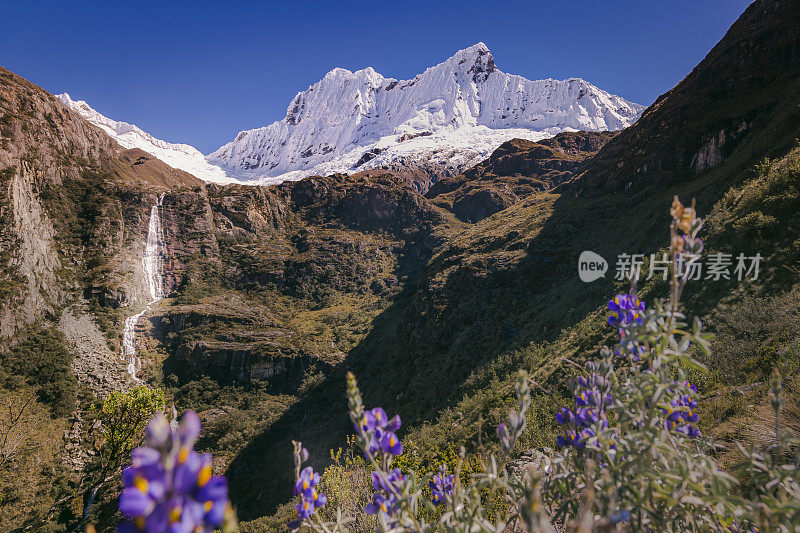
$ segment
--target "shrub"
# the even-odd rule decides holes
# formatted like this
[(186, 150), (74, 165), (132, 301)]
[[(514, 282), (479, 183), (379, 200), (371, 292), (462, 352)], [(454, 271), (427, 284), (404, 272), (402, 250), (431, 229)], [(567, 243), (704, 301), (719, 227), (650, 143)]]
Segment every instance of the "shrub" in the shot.
[(135, 447), (139, 446), (144, 438), (144, 430), (149, 420), (154, 414), (162, 412), (165, 404), (163, 391), (142, 386), (127, 392), (112, 392), (103, 402), (99, 411), (99, 418), (102, 423), (102, 432), (101, 457), (103, 461), (104, 471), (112, 470), (118, 468)]

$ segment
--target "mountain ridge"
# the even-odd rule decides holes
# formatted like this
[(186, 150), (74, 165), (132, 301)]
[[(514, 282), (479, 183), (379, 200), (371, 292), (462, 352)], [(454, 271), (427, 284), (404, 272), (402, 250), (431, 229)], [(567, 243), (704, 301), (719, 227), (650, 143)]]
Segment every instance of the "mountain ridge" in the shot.
[(84, 118), (93, 124), (99, 127), (123, 147), (129, 149), (141, 149), (156, 157), (174, 168), (187, 172), (207, 182), (222, 183), (232, 183), (237, 180), (227, 177), (223, 170), (207, 162), (204, 155), (191, 145), (180, 143), (172, 143), (157, 138), (133, 124), (121, 121), (116, 121), (100, 113), (83, 100), (73, 100), (68, 93), (62, 93), (55, 96), (66, 106), (76, 111)]
[(501, 144), (515, 137), (535, 142), (564, 131), (588, 130), (593, 131), (619, 130), (634, 122), (644, 107), (612, 95), (579, 78), (532, 80), (499, 71), (486, 44), (480, 43), (462, 50), (408, 81), (385, 77), (369, 67), (354, 71), (336, 67), (291, 100), (283, 119), (257, 129), (241, 131), (232, 141), (206, 156), (190, 145), (161, 140), (133, 124), (115, 120), (100, 113), (83, 100), (75, 100), (66, 92), (56, 97), (114, 138), (124, 148), (140, 148), (175, 168), (190, 173), (209, 183), (234, 183), (241, 179), (250, 183), (268, 185), (310, 176), (371, 170), (424, 173), (435, 179), (456, 175), (488, 157)]
[[(407, 142), (422, 156), (429, 158), (460, 144), (477, 146), (470, 157), (463, 157), (439, 171), (441, 175), (453, 175), (483, 159), (503, 142), (515, 137), (536, 141), (563, 131), (578, 130), (601, 131), (622, 129), (634, 122), (644, 107), (610, 94), (579, 78), (530, 80), (518, 75), (504, 73), (496, 67), (493, 56), (485, 44), (479, 43), (460, 51), (410, 80), (399, 80), (382, 76), (370, 67), (352, 72), (346, 69), (335, 68), (306, 90), (299, 92), (288, 106), (285, 118), (263, 127), (240, 132), (235, 139), (209, 155), (208, 160), (220, 165), (230, 174), (247, 179), (257, 179), (266, 184), (281, 178), (295, 179), (298, 175), (323, 174), (358, 169), (389, 168), (392, 163), (410, 158)], [(372, 157), (361, 163), (362, 156), (371, 152)]]
[[(800, 136), (800, 108), (794, 102), (800, 86), (798, 74), (800, 55), (800, 11), (791, 9), (792, 2), (753, 2), (697, 66), (682, 80), (643, 111), (636, 128), (623, 131), (601, 149), (584, 171), (558, 188), (564, 192), (587, 196), (620, 191), (632, 192), (654, 185), (667, 185), (688, 177), (700, 176), (736, 157), (736, 165), (745, 166), (765, 157), (782, 156)], [(661, 142), (658, 150), (646, 149), (657, 139)], [(699, 105), (705, 105), (704, 113), (695, 112)], [(770, 132), (770, 135), (754, 135), (754, 132)]]

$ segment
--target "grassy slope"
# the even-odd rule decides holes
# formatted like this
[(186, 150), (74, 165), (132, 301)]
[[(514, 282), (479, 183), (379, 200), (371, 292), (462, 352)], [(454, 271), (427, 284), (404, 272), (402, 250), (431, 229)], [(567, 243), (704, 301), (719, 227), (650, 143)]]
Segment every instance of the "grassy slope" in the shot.
[[(373, 329), (338, 366), (240, 454), (228, 470), (234, 497), (245, 519), (271, 513), (287, 494), (290, 483), (290, 438), (304, 440), (317, 468), (327, 463), (328, 449), (340, 446), (349, 430), (344, 404), (344, 371), (349, 368), (357, 373), (368, 405), (382, 405), (407, 421), (403, 438), (415, 440), (422, 450), (448, 444), (475, 446), (480, 430), (482, 442), (489, 442), (510, 401), (512, 375), (519, 366), (529, 369), (541, 387), (527, 444), (538, 446), (552, 442), (554, 407), (564, 400), (566, 379), (578, 370), (573, 364), (593, 355), (598, 344), (611, 339), (605, 324), (604, 301), (627, 287), (608, 278), (584, 285), (575, 273), (578, 254), (588, 248), (612, 260), (620, 253), (654, 253), (666, 245), (669, 206), (674, 194), (696, 201), (700, 214), (709, 214), (708, 251), (760, 252), (769, 258), (760, 282), (744, 288), (717, 282), (689, 288), (688, 312), (706, 317), (719, 336), (720, 355), (713, 368), (741, 367), (741, 371), (712, 374), (701, 381), (709, 398), (706, 430), (721, 422), (751, 416), (729, 402), (730, 390), (759, 380), (767, 360), (746, 364), (724, 352), (741, 337), (745, 324), (726, 317), (746, 314), (754, 298), (772, 298), (781, 311), (794, 309), (790, 292), (796, 277), (780, 263), (788, 259), (798, 232), (791, 218), (797, 153), (786, 154), (800, 134), (797, 107), (798, 10), (791, 4), (763, 1), (754, 3), (723, 40), (683, 82), (655, 104), (638, 123), (613, 139), (589, 161), (582, 176), (550, 193), (537, 194), (466, 229), (436, 250), (415, 288), (409, 288), (373, 321)], [(750, 202), (740, 202), (735, 190), (749, 180), (772, 180), (758, 164), (766, 155), (783, 161), (775, 167), (785, 188), (770, 192), (756, 185)], [(752, 346), (769, 354), (774, 338), (790, 336), (793, 326), (764, 316), (764, 333), (753, 337)], [(722, 159), (709, 169), (695, 165), (696, 157), (724, 129), (726, 141), (711, 150)], [(648, 300), (666, 293), (664, 284), (648, 283), (641, 290)]]
[[(543, 194), (481, 223), (460, 236), (452, 246), (465, 251), (460, 260), (497, 265), (507, 260), (521, 269), (529, 268), (513, 242), (500, 245), (487, 236), (507, 241), (508, 226), (536, 228), (525, 236), (534, 242), (544, 237), (548, 222), (558, 214), (560, 223), (575, 228), (575, 238), (549, 240), (552, 256), (573, 258), (552, 268), (503, 276), (510, 283), (488, 282), (471, 295), (466, 286), (448, 288), (466, 309), (478, 307), (475, 316), (486, 316), (480, 302), (495, 298), (504, 304), (487, 308), (516, 321), (518, 345), (506, 342), (507, 350), (486, 357), (471, 341), (459, 345), (452, 355), (440, 352), (438, 358), (415, 360), (403, 354), (403, 346), (392, 348), (404, 335), (389, 325), (403, 321), (397, 313), (381, 317), (372, 333), (347, 362), (359, 376), (368, 405), (382, 404), (414, 424), (403, 435), (425, 456), (425, 450), (463, 444), (474, 452), (480, 430), (483, 443), (494, 442), (494, 429), (510, 407), (515, 369), (527, 368), (540, 386), (534, 398), (533, 420), (522, 445), (530, 447), (553, 446), (555, 428), (552, 416), (558, 406), (567, 402), (564, 382), (579, 371), (574, 364), (594, 355), (598, 344), (611, 341), (603, 302), (616, 292), (628, 290), (624, 284), (605, 280), (585, 285), (574, 274), (574, 259), (586, 245), (609, 258), (621, 251), (656, 252), (667, 237), (668, 208), (673, 193), (697, 199), (701, 213), (708, 213), (707, 251), (761, 253), (767, 258), (758, 282), (745, 284), (719, 282), (690, 284), (686, 300), (688, 314), (702, 316), (716, 336), (714, 359), (706, 361), (712, 372), (696, 376), (705, 399), (701, 407), (703, 430), (725, 441), (735, 437), (753, 442), (762, 441), (768, 433), (765, 378), (775, 365), (787, 374), (789, 397), (800, 398), (797, 362), (800, 322), (794, 317), (800, 303), (800, 275), (783, 265), (797, 264), (800, 197), (800, 148), (783, 157), (754, 169), (748, 178), (721, 194), (731, 177), (722, 169), (670, 190), (629, 198), (614, 196), (585, 199)], [(289, 438), (301, 438), (312, 450), (312, 461), (318, 468), (326, 463), (327, 449), (341, 445), (342, 436), (348, 431), (341, 373), (334, 372), (312, 393), (295, 404), (235, 462), (230, 473), (235, 483), (245, 483), (235, 494), (245, 502), (250, 489), (265, 498), (270, 487), (288, 486), (288, 480), (279, 477), (274, 484), (261, 476), (264, 468), (272, 477), (289, 468)], [(666, 294), (666, 284), (650, 281), (640, 289), (647, 301)], [(800, 428), (800, 411), (788, 408), (784, 416), (791, 427)], [(249, 526), (257, 531), (281, 521), (263, 518)], [(525, 291), (524, 303), (514, 304), (513, 291)], [(588, 231), (599, 220), (605, 221), (601, 231)], [(443, 262), (446, 252), (439, 252), (430, 263)], [(247, 478), (232, 469), (249, 467)], [(476, 338), (499, 329), (495, 327), (476, 333)], [(631, 228), (652, 228), (639, 233)], [(781, 223), (764, 224), (765, 219)], [(278, 516), (287, 515), (284, 506)]]

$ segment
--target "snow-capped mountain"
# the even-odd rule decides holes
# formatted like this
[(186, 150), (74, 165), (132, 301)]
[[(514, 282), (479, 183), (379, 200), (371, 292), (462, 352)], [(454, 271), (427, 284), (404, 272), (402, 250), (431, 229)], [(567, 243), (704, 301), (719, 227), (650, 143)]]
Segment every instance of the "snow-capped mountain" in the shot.
[(111, 135), (124, 148), (140, 148), (168, 164), (210, 182), (229, 183), (240, 179), (263, 184), (299, 179), (309, 175), (359, 171), (376, 168), (419, 170), (438, 177), (454, 175), (484, 159), (504, 142), (514, 137), (537, 141), (563, 131), (586, 130), (591, 131), (618, 130), (633, 124), (645, 107), (606, 92), (579, 78), (533, 81), (497, 70), (492, 54), (482, 42), (461, 51), (409, 81), (386, 78), (369, 67), (355, 72), (340, 68), (332, 69), (324, 78), (296, 96), (288, 107), (286, 117), (265, 127), (240, 132), (235, 139), (206, 157), (191, 145), (165, 142), (129, 123), (112, 120), (90, 107), (85, 101), (73, 101), (67, 93), (57, 95), (62, 102)]
[(410, 80), (387, 78), (369, 68), (353, 72), (339, 68), (330, 71), (323, 79), (297, 95), (288, 107), (286, 117), (265, 127), (242, 132), (233, 140), (208, 156), (208, 161), (220, 165), (229, 175), (268, 183), (307, 176), (382, 167), (421, 166), (440, 175), (453, 175), (484, 158), (506, 140), (516, 137), (538, 140), (564, 131), (579, 130), (597, 131), (622, 129), (634, 123), (645, 107), (608, 93), (579, 78), (560, 81), (551, 79), (533, 81), (498, 70), (488, 49), (482, 42), (456, 53), (448, 59)]
[(134, 125), (124, 122), (115, 121), (99, 113), (82, 100), (75, 101), (66, 93), (56, 95), (64, 104), (76, 111), (87, 120), (102, 129), (126, 149), (139, 148), (151, 154), (174, 168), (183, 170), (205, 181), (220, 183), (231, 183), (237, 180), (228, 177), (225, 172), (218, 166), (208, 162), (203, 154), (195, 148), (187, 144), (171, 143), (156, 138)]

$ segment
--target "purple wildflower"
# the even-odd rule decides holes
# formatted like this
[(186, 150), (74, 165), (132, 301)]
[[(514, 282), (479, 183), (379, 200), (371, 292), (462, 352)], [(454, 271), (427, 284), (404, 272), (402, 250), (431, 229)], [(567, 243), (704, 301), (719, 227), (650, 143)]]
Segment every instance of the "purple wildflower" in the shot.
[(608, 303), (608, 309), (612, 312), (608, 320), (609, 324), (614, 327), (619, 328), (632, 324), (641, 324), (643, 320), (643, 315), (645, 308), (645, 304), (638, 299), (635, 295), (626, 294), (622, 295), (618, 295)]
[(375, 491), (372, 502), (365, 507), (366, 514), (380, 514), (387, 518), (393, 515), (400, 507), (400, 500), (397, 496), (402, 493), (402, 487), (408, 477), (403, 475), (398, 467), (384, 475), (380, 472), (372, 472), (373, 487)]
[(382, 437), (380, 442), (381, 450), (386, 453), (389, 453), (393, 455), (401, 455), (403, 451), (402, 443), (400, 441), (397, 437), (395, 433), (391, 432), (383, 432)]
[(561, 425), (574, 426), (574, 429), (568, 429), (564, 435), (558, 436), (556, 444), (560, 447), (573, 446), (577, 448), (584, 448), (589, 441), (596, 440), (597, 432), (608, 428), (606, 409), (611, 406), (613, 400), (610, 393), (604, 392), (608, 385), (606, 379), (601, 375), (594, 373), (588, 377), (580, 376), (577, 381), (578, 388), (575, 393), (575, 401), (576, 405), (575, 409), (564, 408), (556, 414), (556, 421)]
[[(697, 405), (697, 401), (688, 393), (677, 392), (670, 390), (675, 394), (668, 407), (661, 409), (665, 416), (665, 427), (669, 430), (686, 435), (691, 438), (697, 438), (702, 435), (696, 425), (699, 421), (699, 416), (693, 410)], [(682, 383), (676, 382), (676, 385), (685, 387), (690, 392), (697, 393), (697, 387), (687, 381)]]
[(511, 438), (510, 433), (506, 424), (502, 423), (498, 426), (497, 431), (498, 437), (503, 447), (507, 451), (511, 449)]
[(445, 501), (447, 496), (451, 495), (453, 491), (453, 487), (454, 475), (445, 475), (443, 471), (440, 471), (440, 473), (435, 475), (431, 481), (429, 481), (429, 486), (432, 492), (432, 502), (437, 506), (441, 504)]
[(165, 531), (211, 532), (224, 521), (226, 511), (229, 505), (227, 483), (222, 476), (212, 476), (211, 454), (200, 455), (192, 449), (200, 431), (200, 420), (193, 411), (186, 411), (176, 431), (171, 432), (163, 415), (156, 415), (147, 427), (147, 446), (139, 447), (132, 452), (132, 464), (123, 471), (123, 489), (119, 502), (119, 510), (129, 521), (121, 524), (118, 530), (122, 532), (144, 532), (153, 533)]
[(369, 440), (368, 447), (365, 451), (365, 457), (369, 454), (374, 454), (380, 451), (394, 455), (401, 455), (403, 451), (402, 444), (396, 434), (401, 426), (401, 420), (398, 414), (389, 419), (384, 409), (377, 407), (365, 412), (361, 420), (355, 427), (357, 431), (363, 431), (367, 436)]
[(647, 354), (647, 349), (636, 341), (626, 339), (622, 332), (620, 335), (621, 338), (620, 343), (614, 350), (614, 355), (618, 357), (626, 357), (635, 362), (639, 361), (641, 357)]
[(312, 467), (306, 467), (301, 471), (300, 476), (296, 479), (294, 487), (294, 495), (300, 495), (301, 499), (299, 503), (295, 505), (296, 520), (292, 521), (288, 525), (290, 529), (297, 529), (301, 526), (303, 521), (309, 518), (318, 509), (324, 506), (327, 502), (327, 498), (324, 493), (318, 492), (317, 487), (320, 480), (320, 475), (314, 472)]
[(312, 467), (306, 467), (301, 472), (300, 477), (296, 480), (294, 488), (294, 495), (306, 494), (308, 491), (313, 489), (320, 482), (320, 475), (314, 472)]
[(367, 505), (365, 508), (365, 513), (372, 515), (382, 514), (386, 517), (392, 516), (397, 509), (396, 503), (391, 499), (385, 497), (380, 493), (375, 493), (373, 497), (373, 502)]

